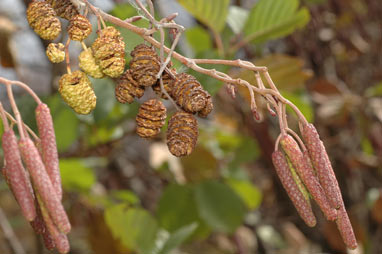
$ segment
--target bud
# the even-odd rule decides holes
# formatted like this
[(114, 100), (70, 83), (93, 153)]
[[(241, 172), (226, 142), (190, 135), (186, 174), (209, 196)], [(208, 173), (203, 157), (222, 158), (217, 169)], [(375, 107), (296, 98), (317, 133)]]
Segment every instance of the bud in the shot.
[(139, 111), (136, 117), (137, 129), (136, 128), (137, 134), (141, 137), (146, 138), (150, 138), (155, 136), (158, 134), (165, 123), (166, 115), (166, 109), (162, 102), (156, 99), (152, 99), (144, 103), (140, 106)]
[(334, 220), (337, 218), (337, 214), (336, 210), (331, 207), (319, 182), (315, 175), (314, 169), (313, 169), (307, 152), (302, 153), (297, 143), (292, 136), (288, 135), (284, 135), (280, 141), (283, 149), (289, 158), (291, 162), (295, 168), (298, 174), (307, 188), (309, 192), (317, 203), (327, 219), (330, 220)]
[(197, 121), (193, 115), (189, 113), (183, 112), (176, 112), (170, 119), (168, 124), (167, 135), (167, 145), (169, 150), (173, 155), (178, 157), (185, 156), (191, 154), (196, 144), (198, 136), (198, 125)]
[(76, 15), (80, 13), (78, 11), (76, 7), (77, 6), (74, 6), (70, 0), (45, 0), (52, 6), (56, 12), (59, 17), (69, 20)]
[(309, 227), (314, 227), (316, 224), (316, 219), (314, 215), (309, 201), (300, 190), (300, 188), (296, 182), (292, 174), (286, 158), (281, 151), (274, 151), (272, 155), (272, 160), (276, 170), (276, 172), (281, 182), (289, 197), (292, 201), (294, 205), (300, 216)]
[(88, 75), (94, 78), (99, 79), (103, 78), (104, 77), (104, 73), (102, 71), (101, 67), (97, 64), (95, 59), (91, 50), (88, 49), (81, 52), (78, 58), (79, 60), (79, 67)]
[(6, 165), (3, 170), (3, 174), (5, 175), (11, 189), (21, 209), (23, 216), (29, 221), (33, 221), (36, 216), (36, 210), (34, 202), (34, 198), (31, 187), (30, 180), (26, 172), (22, 163), (16, 137), (12, 129), (11, 129), (4, 132), (2, 138), (2, 144)]
[(56, 38), (61, 32), (61, 24), (59, 20), (56, 16), (56, 14), (52, 7), (48, 3), (40, 1), (32, 1), (29, 5), (27, 9), (27, 19), (29, 24), (38, 35), (43, 39), (48, 40), (52, 40)]
[(356, 249), (357, 247), (357, 241), (354, 234), (348, 215), (343, 204), (342, 205), (338, 211), (338, 218), (336, 221), (337, 226), (346, 246), (350, 249)]
[[(23, 138), (25, 139), (20, 139), (19, 144), (20, 149), (23, 160), (28, 169), (33, 182), (33, 184), (37, 192), (41, 197), (41, 199), (46, 208), (54, 223), (58, 227), (61, 232), (66, 233), (70, 232), (71, 226), (65, 211), (48, 175), (39, 153), (37, 149), (33, 143), (29, 138)], [(42, 205), (43, 204), (39, 203), (42, 210)]]
[(46, 54), (49, 60), (53, 63), (59, 63), (65, 60), (65, 46), (61, 43), (50, 43), (47, 48), (46, 50)]
[(151, 47), (147, 45), (143, 44), (138, 44), (131, 53), (132, 59), (130, 63), (130, 69), (132, 70), (132, 74), (134, 78), (138, 83), (139, 85), (144, 86), (150, 86), (154, 85), (157, 81), (157, 75), (160, 69), (160, 62), (157, 54), (155, 50)]
[(198, 112), (205, 108), (206, 106), (209, 95), (203, 88), (199, 82), (193, 76), (186, 73), (181, 73), (176, 76), (176, 80), (173, 87), (171, 96), (175, 99), (178, 105), (182, 107), (186, 111), (192, 113)]
[(144, 92), (144, 87), (138, 85), (138, 84), (133, 78), (131, 74), (131, 70), (129, 69), (125, 71), (125, 72), (118, 80), (115, 89), (115, 94), (116, 98), (119, 102), (124, 104), (127, 103), (132, 103), (134, 100), (134, 98), (140, 98), (143, 96)]
[(311, 159), (314, 167), (317, 173), (320, 183), (324, 190), (327, 198), (333, 208), (340, 209), (342, 202), (342, 197), (340, 189), (327, 153), (322, 141), (320, 140), (319, 135), (313, 124), (308, 124), (303, 126), (302, 132), (302, 136), (304, 140)]
[(59, 81), (59, 91), (63, 99), (76, 113), (81, 114), (88, 114), (95, 108), (96, 104), (96, 96), (92, 87), (91, 83), (86, 74), (78, 70), (70, 74), (63, 75)]
[(62, 192), (61, 179), (59, 165), (59, 161), (55, 134), (52, 117), (49, 109), (47, 105), (42, 103), (37, 106), (35, 111), (36, 115), (36, 119), (38, 130), (40, 136), (41, 142), (41, 151), (43, 161), (48, 174), (58, 197), (62, 200)]
[(68, 34), (70, 39), (76, 41), (82, 41), (88, 37), (92, 31), (92, 27), (90, 22), (89, 21), (85, 16), (78, 14), (71, 18), (70, 21), (68, 28)]

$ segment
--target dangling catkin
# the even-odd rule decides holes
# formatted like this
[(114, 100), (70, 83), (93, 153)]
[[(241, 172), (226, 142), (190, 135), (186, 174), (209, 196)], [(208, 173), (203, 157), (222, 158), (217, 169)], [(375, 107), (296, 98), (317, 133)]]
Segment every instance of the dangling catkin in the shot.
[(55, 188), (54, 188), (37, 149), (33, 142), (28, 138), (23, 138), (25, 139), (20, 139), (19, 144), (20, 149), (22, 158), (29, 172), (33, 182), (33, 185), (40, 196), (50, 215), (54, 223), (58, 227), (61, 232), (66, 233), (70, 232), (71, 226), (69, 220), (60, 199), (57, 194)]
[(6, 176), (9, 182), (10, 187), (18, 203), (25, 218), (29, 221), (33, 221), (36, 216), (36, 210), (30, 182), (29, 178), (23, 166), (21, 158), (19, 149), (17, 143), (17, 139), (12, 129), (4, 131), (2, 138), (2, 144), (6, 165), (3, 172)]

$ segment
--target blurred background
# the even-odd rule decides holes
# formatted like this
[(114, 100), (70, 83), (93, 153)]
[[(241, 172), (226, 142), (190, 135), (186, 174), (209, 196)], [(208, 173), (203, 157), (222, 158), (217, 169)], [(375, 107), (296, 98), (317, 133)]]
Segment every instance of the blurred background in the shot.
[[(261, 123), (255, 122), (250, 112), (248, 92), (239, 88), (235, 100), (230, 96), (222, 83), (192, 71), (174, 61), (178, 72), (186, 71), (194, 75), (213, 96), (215, 110), (206, 120), (198, 119), (200, 133), (197, 146), (191, 156), (179, 159), (169, 154), (165, 141), (165, 130), (154, 140), (140, 139), (135, 133), (135, 117), (140, 103), (151, 97), (150, 93), (131, 105), (120, 105), (114, 98), (114, 81), (110, 79), (92, 80), (97, 96), (97, 107), (91, 115), (85, 116), (76, 115), (61, 99), (57, 92), (59, 79), (66, 71), (65, 64), (51, 64), (45, 54), (46, 41), (42, 41), (28, 26), (25, 15), (27, 0), (0, 0), (0, 76), (25, 82), (49, 105), (54, 119), (64, 190), (64, 204), (73, 226), (70, 236), (71, 254), (126, 254), (130, 253), (157, 254), (232, 254), (267, 253), (303, 254), (324, 253), (382, 253), (382, 4), (380, 0), (180, 0), (154, 0), (157, 17), (163, 17), (174, 12), (180, 12), (176, 22), (188, 28), (176, 50), (188, 57), (199, 58), (234, 59), (239, 58), (251, 61), (260, 66), (266, 66), (282, 94), (300, 108), (308, 120), (315, 124), (323, 140), (334, 168), (359, 245), (358, 249), (351, 251), (346, 250), (334, 223), (325, 221), (317, 206), (313, 207), (318, 220), (316, 228), (308, 228), (299, 217), (276, 176), (271, 160), (275, 139), (279, 133), (277, 118), (270, 116), (263, 104), (259, 106), (265, 116)], [(1, 225), (9, 223), (26, 253), (35, 254), (47, 253), (41, 242), (24, 219), (3, 178), (0, 178), (0, 215)], [(138, 14), (133, 2), (118, 0), (96, 0), (93, 4), (122, 19)], [(34, 101), (22, 91), (14, 89), (23, 120), (35, 130)], [(255, 83), (253, 74), (244, 70), (219, 66), (204, 66), (214, 68)], [(125, 39), (127, 56), (142, 39), (126, 30), (120, 29)], [(0, 232), (0, 254), (15, 253), (3, 228)], [(80, 43), (73, 42), (70, 47), (72, 70), (78, 69), (77, 57), (81, 50)], [(296, 117), (289, 113), (288, 118), (291, 127), (297, 131)], [(7, 104), (5, 88), (0, 86), (0, 100)], [(96, 36), (94, 32), (85, 42), (89, 47)], [(166, 102), (169, 115), (175, 112), (174, 106)], [(135, 25), (147, 27), (148, 21), (142, 20)], [(68, 36), (64, 32), (59, 41), (65, 42)], [(63, 27), (67, 27), (67, 21), (62, 20)]]

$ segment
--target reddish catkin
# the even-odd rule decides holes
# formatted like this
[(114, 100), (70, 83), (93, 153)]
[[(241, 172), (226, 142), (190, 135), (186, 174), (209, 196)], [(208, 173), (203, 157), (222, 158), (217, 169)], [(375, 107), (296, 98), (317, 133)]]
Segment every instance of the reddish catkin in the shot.
[(327, 219), (330, 220), (335, 220), (337, 217), (337, 211), (331, 207), (319, 182), (312, 167), (309, 157), (308, 152), (304, 153), (300, 150), (299, 146), (292, 136), (288, 135), (284, 135), (281, 139), (280, 142), (283, 148), (296, 170), (298, 174), (307, 188), (309, 192), (317, 203)]
[(276, 172), (280, 180), (289, 197), (292, 201), (301, 218), (303, 219), (308, 226), (313, 227), (316, 225), (316, 219), (313, 213), (309, 200), (305, 199), (304, 195), (300, 190), (297, 184), (294, 180), (291, 172), (286, 158), (281, 151), (274, 151), (272, 155), (272, 160), (276, 170)]
[(45, 224), (47, 231), (51, 237), (55, 246), (59, 253), (63, 254), (68, 253), (70, 249), (70, 245), (67, 236), (59, 231), (59, 230), (53, 222), (48, 211), (48, 210), (40, 196), (38, 196), (38, 199)]
[(12, 129), (5, 131), (2, 137), (2, 143), (5, 161), (6, 161), (6, 166), (3, 173), (7, 178), (11, 189), (18, 203), (25, 218), (29, 221), (33, 221), (36, 216), (36, 210), (30, 182), (29, 178), (23, 166), (21, 159), (16, 137)]
[(44, 222), (42, 216), (40, 207), (37, 201), (35, 202), (36, 208), (36, 210), (37, 214), (34, 220), (30, 222), (31, 225), (36, 234), (43, 234), (45, 230), (45, 227)]
[(34, 186), (36, 190), (40, 195), (42, 200), (46, 207), (53, 221), (57, 226), (61, 232), (66, 233), (70, 232), (71, 226), (69, 220), (58, 196), (47, 173), (39, 153), (36, 147), (33, 143), (29, 138), (25, 138), (19, 140), (19, 145), (22, 157), (28, 169), (33, 182)]
[(337, 226), (346, 246), (351, 249), (356, 249), (357, 247), (357, 241), (354, 234), (348, 215), (343, 204), (342, 205), (338, 211), (338, 218), (336, 221)]
[(62, 194), (61, 179), (59, 167), (59, 161), (57, 149), (56, 140), (52, 117), (49, 109), (47, 105), (42, 103), (37, 106), (35, 112), (36, 116), (36, 120), (41, 141), (42, 158), (46, 169), (55, 190), (59, 198), (62, 199)]
[(303, 125), (302, 136), (304, 140), (312, 162), (315, 169), (321, 185), (323, 187), (326, 196), (332, 207), (338, 209), (341, 207), (342, 199), (341, 192), (325, 148), (314, 125), (310, 124)]

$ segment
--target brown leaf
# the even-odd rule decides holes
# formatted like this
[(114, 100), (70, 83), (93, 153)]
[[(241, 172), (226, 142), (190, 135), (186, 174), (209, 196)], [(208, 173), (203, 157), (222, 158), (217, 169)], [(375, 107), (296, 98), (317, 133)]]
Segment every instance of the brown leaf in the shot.
[(16, 30), (17, 32), (17, 28), (11, 20), (4, 16), (0, 16), (0, 63), (3, 67), (8, 68), (14, 68), (15, 66), (15, 62), (12, 49), (10, 46), (10, 37)]
[(381, 190), (379, 197), (375, 202), (371, 210), (371, 216), (373, 219), (375, 221), (380, 224), (382, 223), (382, 192)]

